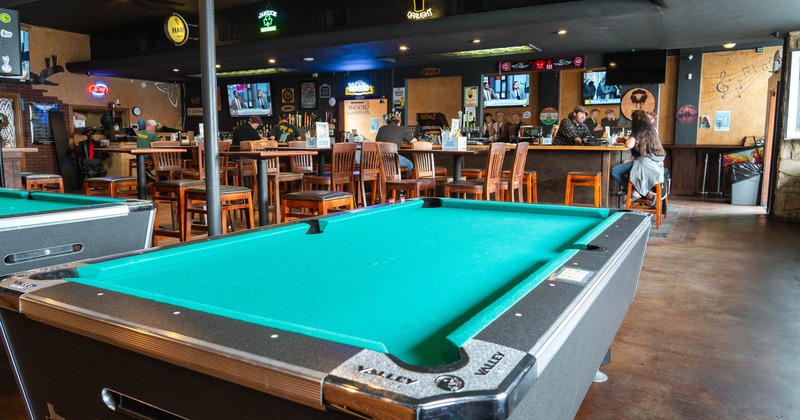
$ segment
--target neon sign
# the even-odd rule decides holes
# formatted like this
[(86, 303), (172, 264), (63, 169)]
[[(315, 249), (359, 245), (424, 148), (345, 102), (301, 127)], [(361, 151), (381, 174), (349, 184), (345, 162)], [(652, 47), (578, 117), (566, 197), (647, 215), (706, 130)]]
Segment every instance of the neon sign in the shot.
[(105, 96), (109, 92), (109, 88), (105, 83), (101, 82), (97, 82), (88, 86), (88, 90), (92, 95), (92, 96), (100, 98)]
[(432, 8), (425, 8), (425, 0), (413, 0), (413, 10), (409, 10), (406, 17), (410, 20), (423, 20), (428, 19), (433, 17), (434, 13)]
[(275, 23), (275, 19), (277, 16), (277, 12), (273, 10), (268, 9), (259, 13), (258, 17), (261, 22), (260, 33), (277, 31), (277, 27)]
[(345, 91), (345, 95), (352, 96), (357, 96), (370, 94), (374, 94), (374, 86), (367, 83), (362, 80), (358, 80), (354, 82), (349, 82), (347, 86)]

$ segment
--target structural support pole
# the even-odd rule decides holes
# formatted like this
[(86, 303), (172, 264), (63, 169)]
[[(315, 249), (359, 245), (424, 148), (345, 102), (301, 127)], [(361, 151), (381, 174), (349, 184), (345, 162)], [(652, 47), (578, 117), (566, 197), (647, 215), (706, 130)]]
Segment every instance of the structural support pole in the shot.
[(220, 180), (218, 136), (218, 117), (216, 109), (216, 68), (214, 0), (200, 0), (199, 7), (200, 14), (199, 18), (202, 85), (203, 121), (204, 123), (203, 138), (205, 149), (205, 162), (207, 198), (207, 214), (208, 236), (220, 235), (222, 231), (221, 222)]

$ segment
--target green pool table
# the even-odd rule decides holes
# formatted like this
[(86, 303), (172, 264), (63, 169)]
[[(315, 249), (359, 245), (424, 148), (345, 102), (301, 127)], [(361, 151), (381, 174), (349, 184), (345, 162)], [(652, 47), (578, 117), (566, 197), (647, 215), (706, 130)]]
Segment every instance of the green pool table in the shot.
[(142, 249), (150, 245), (155, 212), (155, 206), (149, 201), (124, 200), (102, 197), (30, 191), (0, 188), (0, 276), (41, 267)]
[(650, 227), (649, 216), (615, 210), (446, 199), (424, 199), (312, 219), (146, 251), (13, 275), (0, 284), (0, 319), (11, 358), (32, 417), (115, 418), (122, 413), (155, 418), (342, 418), (354, 415), (370, 418), (520, 418), (557, 418), (574, 416), (633, 298)]

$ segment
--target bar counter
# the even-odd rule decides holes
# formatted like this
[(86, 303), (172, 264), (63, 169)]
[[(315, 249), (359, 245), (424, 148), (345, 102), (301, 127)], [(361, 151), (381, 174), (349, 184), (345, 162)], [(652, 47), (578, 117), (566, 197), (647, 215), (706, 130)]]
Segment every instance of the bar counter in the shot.
[[(564, 204), (564, 199), (567, 173), (571, 171), (588, 172), (600, 172), (602, 176), (602, 207), (618, 207), (619, 203), (616, 195), (611, 195), (610, 187), (613, 182), (610, 177), (610, 169), (630, 156), (630, 150), (621, 145), (609, 146), (569, 146), (547, 145), (530, 145), (525, 168), (537, 172), (538, 202)], [(464, 156), (464, 168), (486, 168), (486, 155)], [(575, 188), (575, 203), (592, 204), (593, 191), (589, 188)], [(452, 156), (436, 155), (436, 164), (449, 168), (453, 167)], [(507, 153), (504, 162), (504, 169), (510, 169), (513, 163), (513, 153)], [(470, 145), (467, 149), (488, 149), (490, 145)], [(510, 143), (507, 147), (508, 151), (516, 150), (516, 145)], [(440, 144), (433, 147), (440, 148)], [(450, 176), (452, 171), (448, 168)]]

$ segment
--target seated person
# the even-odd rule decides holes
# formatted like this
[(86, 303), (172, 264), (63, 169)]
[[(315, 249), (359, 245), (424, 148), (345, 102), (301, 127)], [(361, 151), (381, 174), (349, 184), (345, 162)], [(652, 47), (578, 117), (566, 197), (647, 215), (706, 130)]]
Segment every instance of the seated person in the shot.
[(625, 143), (626, 147), (631, 147), (631, 154), (635, 158), (631, 161), (615, 166), (611, 171), (611, 175), (619, 185), (621, 192), (629, 180), (633, 185), (632, 199), (646, 198), (650, 200), (650, 205), (654, 206), (657, 198), (650, 188), (657, 183), (664, 183), (664, 160), (666, 154), (662, 146), (658, 135), (650, 119), (643, 110), (635, 110), (632, 116), (632, 135), (628, 138), (618, 138), (617, 142)]
[(74, 152), (83, 173), (87, 178), (105, 176), (107, 173), (103, 166), (103, 159), (107, 158), (109, 154), (94, 150), (108, 145), (107, 140), (93, 140), (94, 130), (88, 129), (83, 132), (88, 137), (79, 143)]

